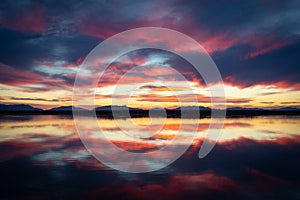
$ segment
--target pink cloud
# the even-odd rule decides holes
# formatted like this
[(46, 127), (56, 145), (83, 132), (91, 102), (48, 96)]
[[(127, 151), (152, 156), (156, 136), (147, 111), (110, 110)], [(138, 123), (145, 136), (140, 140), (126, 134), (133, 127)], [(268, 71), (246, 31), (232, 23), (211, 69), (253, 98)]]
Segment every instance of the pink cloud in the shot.
[(245, 55), (244, 59), (248, 59), (256, 57), (281, 48), (288, 45), (292, 44), (294, 41), (293, 39), (279, 40), (278, 39), (271, 36), (270, 37), (258, 36), (251, 36), (253, 37), (246, 38), (246, 40), (245, 42), (255, 48), (255, 49), (246, 55)]
[(0, 23), (1, 25), (6, 27), (24, 32), (46, 32), (47, 30), (47, 24), (45, 14), (43, 9), (38, 7), (32, 7), (27, 10), (23, 10), (16, 13), (15, 14), (15, 15), (5, 19), (1, 20)]
[(272, 85), (277, 87), (280, 88), (287, 89), (300, 90), (300, 83), (296, 83), (288, 81), (289, 80), (283, 81), (269, 81), (253, 83), (252, 81), (246, 80), (242, 81), (233, 76), (226, 76), (228, 77), (224, 77), (223, 80), (225, 85), (234, 86), (238, 87), (238, 88), (242, 89), (250, 87), (259, 86), (268, 86)]
[(2, 64), (0, 68), (0, 83), (7, 85), (14, 86), (19, 86), (22, 90), (26, 92), (31, 92), (36, 90), (32, 86), (32, 89), (31, 89), (25, 85), (28, 84), (37, 84), (42, 85), (43, 88), (40, 90), (45, 91), (59, 88), (62, 89), (66, 89), (74, 86), (70, 83), (66, 82), (57, 78), (57, 79), (36, 73), (31, 71), (13, 68)]

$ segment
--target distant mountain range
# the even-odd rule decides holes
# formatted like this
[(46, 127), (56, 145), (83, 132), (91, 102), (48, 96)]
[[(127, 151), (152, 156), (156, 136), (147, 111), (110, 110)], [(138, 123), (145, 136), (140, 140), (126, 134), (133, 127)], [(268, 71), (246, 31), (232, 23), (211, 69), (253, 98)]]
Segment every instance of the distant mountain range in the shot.
[(293, 111), (295, 111), (300, 110), (299, 108), (295, 107), (285, 107), (278, 109), (280, 110)]
[[(300, 108), (294, 107), (287, 107), (272, 109), (251, 108), (233, 107), (227, 108), (226, 117), (245, 116), (273, 115), (300, 115)], [(10, 105), (0, 104), (0, 113), (15, 114), (72, 114), (73, 106), (63, 106), (50, 109), (46, 110), (38, 109), (40, 108), (35, 108), (29, 105), (22, 104)], [(145, 117), (149, 116), (149, 111), (137, 108), (133, 108), (125, 106), (101, 106), (94, 109), (98, 116), (107, 117), (112, 117), (112, 110), (119, 111), (120, 116), (127, 116), (126, 113), (120, 111), (129, 110), (131, 117)], [(171, 109), (166, 109), (167, 116), (172, 117), (181, 117), (180, 111), (183, 110), (187, 111), (188, 110), (194, 111), (199, 110), (202, 116), (211, 116), (211, 108), (200, 106), (189, 106), (185, 107)], [(88, 111), (82, 108), (74, 107), (75, 110), (80, 111), (81, 114), (89, 114)]]
[(300, 109), (300, 108), (294, 107), (288, 107), (276, 108), (270, 109), (254, 108), (250, 108), (234, 107), (230, 107), (226, 109), (229, 111), (231, 110), (234, 111), (241, 111), (245, 110), (246, 112), (246, 110), (251, 111), (261, 111), (270, 110), (285, 111), (299, 111)]
[(119, 110), (128, 110), (137, 111), (141, 111), (144, 109), (134, 108), (133, 108), (125, 106), (100, 106), (102, 107), (97, 107), (93, 110), (100, 111), (104, 111)]
[(237, 111), (242, 110), (246, 110), (257, 111), (261, 111), (265, 109), (257, 108), (249, 108), (235, 107), (230, 107), (226, 109), (228, 110)]
[(212, 109), (207, 107), (201, 106), (188, 106), (184, 107), (179, 107), (172, 110), (179, 110), (180, 112), (181, 109), (188, 110), (193, 110), (197, 109), (198, 110), (209, 111)]
[(73, 111), (73, 109), (77, 110), (78, 111), (85, 111), (85, 109), (71, 106), (63, 106), (59, 107), (53, 108), (49, 110), (46, 111), (55, 111), (53, 112), (61, 111), (65, 112), (69, 111)]
[(8, 105), (4, 104), (0, 104), (0, 111), (42, 111), (42, 109), (31, 107), (33, 106), (22, 104)]
[[(29, 105), (23, 104), (13, 104), (15, 105), (0, 104), (0, 111), (43, 111), (42, 109), (36, 108)], [(124, 106), (101, 106), (94, 109), (97, 111), (101, 111), (122, 110), (126, 110), (128, 109), (132, 111), (144, 111), (144, 109), (135, 108)], [(185, 107), (180, 107), (173, 109), (166, 109), (169, 110), (179, 111), (182, 109), (189, 110), (193, 110), (195, 109), (208, 111), (212, 109), (208, 107), (198, 106), (187, 106)], [(266, 110), (261, 108), (250, 108), (234, 107), (230, 107), (226, 109), (228, 110), (235, 111), (241, 111), (245, 110), (252, 111), (262, 111)], [(44, 110), (45, 111), (72, 111), (73, 107), (73, 106), (59, 106), (61, 107), (50, 108), (52, 109)], [(300, 110), (300, 108), (294, 107), (283, 107), (281, 108), (267, 109), (267, 110), (274, 110), (289, 111), (296, 111)], [(81, 111), (85, 111), (86, 109), (81, 108), (77, 107), (74, 107), (77, 110)]]

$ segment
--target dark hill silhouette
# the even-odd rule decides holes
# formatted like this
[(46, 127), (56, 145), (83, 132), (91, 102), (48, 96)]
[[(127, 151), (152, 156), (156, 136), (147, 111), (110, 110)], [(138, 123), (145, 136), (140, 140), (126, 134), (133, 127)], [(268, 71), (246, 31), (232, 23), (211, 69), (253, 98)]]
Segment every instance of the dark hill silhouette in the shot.
[(295, 111), (300, 110), (299, 108), (295, 107), (282, 107), (284, 108), (280, 108), (279, 110), (286, 111)]
[[(300, 115), (300, 109), (296, 107), (287, 107), (272, 109), (250, 108), (232, 107), (226, 109), (226, 117), (248, 117), (264, 115)], [(46, 110), (35, 108), (29, 105), (22, 104), (10, 105), (0, 104), (0, 114), (53, 114), (57, 115), (61, 114), (72, 115), (73, 111), (71, 106), (63, 106)], [(149, 117), (149, 110), (145, 110), (137, 108), (133, 108), (125, 106), (102, 106), (100, 107), (96, 107), (95, 109), (97, 116), (111, 118), (116, 116), (119, 117), (125, 117), (129, 115), (125, 111), (129, 109), (130, 117)], [(171, 109), (166, 109), (166, 113), (168, 117), (172, 117), (176, 118), (181, 117), (181, 110), (194, 112), (198, 110), (201, 117), (211, 117), (211, 109), (207, 107), (199, 106), (189, 106), (185, 107)], [(85, 114), (89, 115), (91, 110), (90, 111), (80, 108), (74, 107), (79, 111), (79, 114)], [(112, 110), (117, 111), (117, 115), (113, 115)], [(155, 108), (151, 111), (155, 114)], [(191, 117), (196, 116), (191, 113)]]
[(8, 105), (4, 104), (0, 104), (0, 111), (13, 111), (11, 112), (16, 111), (14, 112), (23, 111), (42, 111), (42, 109), (31, 107), (33, 106), (22, 104)]
[(125, 106), (99, 106), (101, 107), (96, 107), (95, 110), (98, 111), (111, 111), (112, 109), (117, 110), (126, 110), (128, 109), (134, 111), (134, 110), (137, 111), (141, 111), (144, 109), (134, 108), (133, 108)]
[(180, 109), (189, 110), (193, 110), (197, 109), (201, 111), (201, 110), (204, 111), (210, 111), (211, 109), (207, 107), (201, 106), (187, 106), (183, 107), (179, 107), (172, 110), (182, 110)]
[(229, 110), (244, 110), (257, 111), (261, 111), (265, 109), (257, 108), (249, 108), (235, 107), (230, 107), (226, 109)]
[(56, 111), (61, 112), (59, 111), (68, 112), (72, 112), (73, 108), (74, 109), (78, 111), (85, 111), (85, 109), (71, 106), (62, 106), (60, 107), (56, 107), (49, 110), (47, 111)]

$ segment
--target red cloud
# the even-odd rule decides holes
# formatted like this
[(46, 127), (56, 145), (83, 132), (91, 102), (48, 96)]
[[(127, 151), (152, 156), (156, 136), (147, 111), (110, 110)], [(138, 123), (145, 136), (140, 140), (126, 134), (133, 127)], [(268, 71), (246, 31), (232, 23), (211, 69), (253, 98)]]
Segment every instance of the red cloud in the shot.
[(241, 89), (247, 88), (248, 87), (252, 87), (260, 85), (261, 86), (271, 86), (271, 85), (275, 86), (279, 88), (288, 89), (300, 90), (300, 83), (296, 83), (288, 81), (274, 81), (272, 82), (270, 81), (254, 83), (253, 82), (248, 80), (242, 81), (233, 76), (228, 76), (224, 78), (223, 79), (225, 85), (235, 86)]
[(247, 59), (255, 57), (272, 51), (288, 45), (293, 43), (294, 41), (291, 39), (286, 40), (282, 41), (279, 41), (275, 38), (270, 37), (266, 38), (262, 37), (258, 37), (254, 39), (250, 38), (249, 40), (249, 44), (250, 44), (256, 49), (245, 56), (245, 59)]
[(47, 26), (45, 14), (43, 9), (38, 7), (33, 7), (28, 9), (22, 10), (20, 10), (12, 16), (7, 17), (7, 18), (0, 21), (1, 25), (6, 27), (24, 32), (46, 32), (47, 30)]
[(25, 70), (18, 69), (12, 68), (8, 66), (4, 65), (1, 65), (0, 70), (0, 82), (4, 84), (16, 86), (20, 85), (36, 83), (41, 81), (44, 80), (45, 77), (41, 75)]
[(71, 84), (63, 81), (63, 80), (51, 78), (41, 74), (25, 70), (13, 68), (2, 64), (0, 68), (0, 83), (13, 86), (17, 86), (24, 87), (24, 91), (29, 90), (27, 91), (36, 90), (33, 88), (29, 89), (31, 88), (24, 86), (27, 84), (38, 84), (43, 86), (42, 91), (43, 91), (60, 88), (64, 88), (65, 89), (74, 86)]
[[(295, 40), (291, 39), (277, 41), (279, 39), (271, 36), (266, 37), (262, 35), (239, 35), (230, 33), (229, 31), (220, 33), (213, 32), (208, 28), (199, 28), (199, 24), (194, 21), (192, 17), (186, 16), (184, 21), (179, 21), (170, 15), (166, 15), (158, 18), (146, 18), (136, 21), (124, 24), (109, 23), (100, 19), (92, 19), (86, 18), (79, 27), (79, 31), (85, 34), (102, 39), (106, 39), (122, 31), (140, 27), (161, 27), (168, 28), (179, 31), (193, 38), (201, 44), (210, 55), (218, 51), (221, 51), (236, 45), (243, 44), (253, 47), (255, 49), (243, 57), (246, 59), (252, 58), (291, 44)], [(142, 38), (149, 43), (155, 43), (162, 42), (160, 38), (151, 38), (140, 35), (135, 35), (134, 38)], [(193, 50), (188, 45), (180, 44), (180, 50), (189, 52)], [(169, 45), (172, 48), (178, 49), (178, 41), (174, 39)]]
[(122, 26), (118, 26), (110, 22), (102, 20), (103, 19), (97, 18), (84, 18), (78, 26), (79, 33), (80, 32), (84, 34), (98, 38), (103, 39), (103, 40), (116, 34), (121, 31), (120, 28)]

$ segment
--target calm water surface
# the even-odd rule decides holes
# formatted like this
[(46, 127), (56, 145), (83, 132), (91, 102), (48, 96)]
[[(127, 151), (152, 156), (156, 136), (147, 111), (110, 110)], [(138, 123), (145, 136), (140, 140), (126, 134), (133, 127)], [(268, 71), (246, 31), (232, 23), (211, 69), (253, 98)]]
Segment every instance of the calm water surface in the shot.
[[(226, 119), (222, 135), (212, 152), (203, 159), (198, 159), (198, 151), (209, 127), (210, 119), (168, 119), (164, 121), (160, 119), (138, 118), (132, 119), (134, 124), (140, 128), (134, 130), (134, 138), (120, 130), (118, 125), (123, 124), (127, 132), (133, 132), (130, 127), (126, 127), (127, 119), (112, 120), (108, 119), (98, 119), (103, 131), (107, 137), (122, 149), (133, 152), (150, 152), (169, 144), (179, 128), (183, 137), (193, 137), (191, 130), (196, 122), (200, 124), (192, 144), (183, 156), (167, 167), (155, 172), (139, 174), (133, 174), (120, 172), (107, 167), (98, 161), (88, 153), (77, 135), (73, 120), (70, 116), (50, 116), (0, 116), (0, 160), (1, 188), (0, 199), (101, 199), (199, 199), (203, 198), (208, 199), (220, 198), (227, 199), (300, 199), (300, 117), (290, 117), (280, 116), (248, 118), (234, 118)], [(90, 127), (91, 119), (85, 117), (86, 127), (90, 129), (88, 140), (96, 148), (101, 148), (102, 137), (98, 135), (95, 127)], [(159, 130), (157, 134), (145, 139), (141, 136), (149, 134), (155, 130)]]

